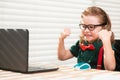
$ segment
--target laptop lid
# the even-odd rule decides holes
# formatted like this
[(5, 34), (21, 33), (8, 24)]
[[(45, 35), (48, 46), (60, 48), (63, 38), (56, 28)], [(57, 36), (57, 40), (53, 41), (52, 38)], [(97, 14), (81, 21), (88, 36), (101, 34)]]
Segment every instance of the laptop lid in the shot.
[(9, 70), (16, 71), (26, 72), (28, 67), (28, 30), (26, 29), (0, 29), (0, 68), (3, 69)]
[(29, 31), (26, 29), (0, 29), (0, 68), (2, 69), (14, 71), (28, 73), (34, 72), (38, 72), (51, 71), (56, 70), (59, 68), (55, 66), (50, 66), (46, 65), (42, 66), (43, 65), (39, 66), (30, 66), (30, 68), (28, 64), (29, 60), (28, 62), (29, 58), (28, 60), (29, 56)]

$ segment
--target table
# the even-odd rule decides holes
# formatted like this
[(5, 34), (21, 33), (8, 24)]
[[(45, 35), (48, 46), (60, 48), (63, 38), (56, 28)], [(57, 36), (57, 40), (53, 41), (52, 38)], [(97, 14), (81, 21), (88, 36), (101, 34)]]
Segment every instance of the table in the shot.
[(66, 66), (59, 66), (59, 69), (56, 71), (47, 72), (37, 73), (26, 74), (22, 73), (14, 72), (10, 71), (0, 70), (0, 80), (120, 80), (120, 72), (113, 71), (101, 70), (92, 69), (86, 70), (79, 70), (72, 68), (74, 67)]

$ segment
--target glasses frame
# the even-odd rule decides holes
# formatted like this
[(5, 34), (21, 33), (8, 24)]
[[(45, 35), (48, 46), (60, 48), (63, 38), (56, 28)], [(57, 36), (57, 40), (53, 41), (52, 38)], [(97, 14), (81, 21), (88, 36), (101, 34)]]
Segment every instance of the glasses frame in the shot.
[[(96, 24), (98, 25), (90, 24), (88, 25), (84, 24), (79, 24), (80, 29), (85, 30), (86, 30), (87, 27), (90, 31), (92, 31), (97, 27), (106, 25), (108, 23), (103, 23), (101, 24)], [(93, 28), (91, 28), (92, 25)], [(85, 27), (82, 26), (84, 25)]]

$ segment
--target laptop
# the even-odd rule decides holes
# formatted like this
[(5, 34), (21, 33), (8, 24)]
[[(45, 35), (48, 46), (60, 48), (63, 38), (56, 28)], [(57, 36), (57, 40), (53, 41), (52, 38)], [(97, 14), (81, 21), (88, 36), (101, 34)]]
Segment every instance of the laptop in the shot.
[(13, 71), (17, 72), (28, 73), (39, 72), (54, 71), (60, 69), (56, 66), (49, 65), (45, 64), (47, 65), (34, 66), (36, 65), (32, 66), (29, 66), (29, 61), (28, 63), (29, 59), (29, 30), (27, 29), (0, 29), (0, 69)]

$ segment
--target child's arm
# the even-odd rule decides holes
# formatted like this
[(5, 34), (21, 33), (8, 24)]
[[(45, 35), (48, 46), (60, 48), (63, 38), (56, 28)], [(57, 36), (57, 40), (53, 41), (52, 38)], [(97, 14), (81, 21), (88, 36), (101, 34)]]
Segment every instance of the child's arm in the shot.
[(110, 70), (114, 70), (116, 66), (116, 63), (114, 54), (114, 50), (112, 49), (111, 42), (111, 38), (112, 32), (110, 31), (105, 30), (101, 30), (99, 33), (99, 37), (102, 41), (104, 50), (104, 63), (105, 69)]
[(69, 36), (71, 32), (70, 33), (70, 29), (66, 28), (67, 29), (63, 29), (65, 30), (60, 34), (58, 44), (58, 59), (61, 60), (65, 60), (73, 57), (73, 56), (70, 51), (71, 50), (66, 50), (64, 44), (64, 39), (68, 36)]

